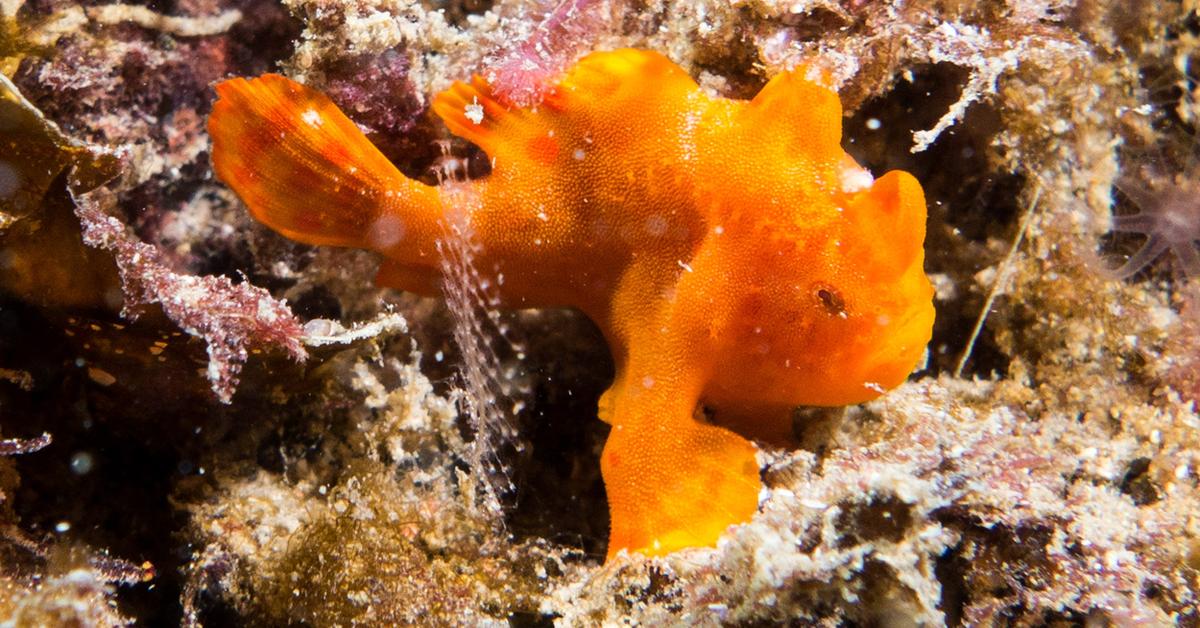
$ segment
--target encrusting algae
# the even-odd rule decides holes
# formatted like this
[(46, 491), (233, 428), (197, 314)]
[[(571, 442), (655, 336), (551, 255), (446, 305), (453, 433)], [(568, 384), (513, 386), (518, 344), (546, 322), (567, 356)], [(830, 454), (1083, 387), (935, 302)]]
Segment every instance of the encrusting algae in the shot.
[(479, 77), (437, 95), (432, 106), (452, 132), (478, 145), (491, 157), (491, 175), (472, 181), (426, 185), (403, 176), (325, 95), (277, 75), (223, 81), (209, 121), (215, 169), (265, 225), (304, 243), (374, 249), (386, 258), (376, 283), (428, 295), (437, 295), (442, 278), (438, 246), (453, 225), (467, 228), (480, 247), (478, 267), (493, 270), (502, 307), (578, 307), (601, 328), (618, 367), (615, 381), (599, 402), (599, 416), (613, 426), (601, 462), (612, 518), (609, 558), (622, 550), (658, 555), (686, 547), (712, 545), (729, 525), (747, 522), (757, 509), (761, 485), (755, 447), (747, 438), (786, 439), (796, 405), (842, 405), (866, 401), (903, 382), (924, 352), (933, 324), (932, 287), (923, 270), (926, 209), (922, 188), (911, 175), (895, 170), (876, 180), (841, 149), (841, 106), (837, 95), (804, 69), (779, 74), (751, 102), (709, 97), (681, 68), (655, 52), (626, 49), (587, 55), (533, 108), (509, 107)]

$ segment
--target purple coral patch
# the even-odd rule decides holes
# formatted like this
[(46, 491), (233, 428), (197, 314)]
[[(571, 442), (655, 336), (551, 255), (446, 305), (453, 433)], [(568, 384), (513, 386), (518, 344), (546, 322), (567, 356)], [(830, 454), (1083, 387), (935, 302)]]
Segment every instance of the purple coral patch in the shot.
[(324, 90), (330, 98), (358, 122), (378, 132), (397, 135), (409, 132), (416, 125), (416, 119), (423, 110), (422, 103), (413, 90), (409, 78), (410, 62), (399, 49), (390, 49), (378, 55), (366, 55), (337, 59), (325, 69), (327, 78)]
[(491, 60), (485, 76), (499, 99), (513, 106), (522, 107), (533, 107), (542, 100), (548, 87), (554, 85), (564, 72), (580, 55), (594, 46), (593, 36), (604, 29), (609, 20), (608, 3), (602, 0), (566, 0), (555, 4), (545, 15), (528, 37), (509, 50), (497, 53)]
[(325, 76), (324, 84), (319, 86), (354, 122), (364, 129), (373, 143), (406, 174), (419, 176), (437, 156), (432, 134), (418, 124), (427, 107), (409, 78), (410, 61), (403, 49), (395, 48), (376, 54), (361, 54), (334, 59), (321, 68)]
[(308, 357), (300, 341), (304, 328), (285, 303), (274, 298), (265, 290), (245, 282), (236, 285), (228, 277), (187, 275), (173, 272), (162, 261), (158, 249), (135, 238), (118, 219), (105, 213), (106, 190), (102, 189), (91, 193), (76, 196), (76, 213), (82, 223), (84, 243), (111, 252), (117, 264), (125, 296), (125, 316), (135, 318), (137, 313), (131, 306), (159, 303), (167, 317), (190, 335), (203, 338), (207, 345), (209, 363), (206, 375), (214, 392), (223, 403), (229, 403), (236, 389), (239, 374), (251, 348), (281, 348), (299, 362)]

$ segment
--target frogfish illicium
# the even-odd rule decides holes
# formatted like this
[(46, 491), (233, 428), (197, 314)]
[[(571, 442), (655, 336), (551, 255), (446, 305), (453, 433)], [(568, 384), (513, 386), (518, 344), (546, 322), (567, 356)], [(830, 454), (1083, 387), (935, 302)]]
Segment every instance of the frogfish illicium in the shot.
[(842, 405), (866, 401), (903, 382), (923, 355), (933, 324), (932, 287), (923, 270), (926, 207), (921, 186), (910, 174), (895, 170), (875, 179), (841, 149), (841, 102), (816, 73), (802, 69), (778, 74), (749, 102), (709, 96), (678, 66), (655, 52), (628, 49), (593, 53), (579, 61), (535, 108), (507, 106), (479, 76), (437, 95), (431, 107), (453, 133), (479, 146), (492, 159), (489, 176), (430, 186), (402, 175), (324, 94), (277, 75), (224, 81), (209, 121), (215, 171), (238, 194), (257, 219), (285, 236), (304, 243), (373, 249), (384, 257), (377, 284), (429, 295), (438, 294), (442, 274), (437, 246), (452, 212), (466, 222), (479, 247), (478, 268), (496, 269), (505, 278), (497, 287), (503, 307), (575, 307), (601, 328), (617, 365), (615, 381), (599, 400), (599, 417), (613, 426), (600, 460), (611, 512), (610, 557), (621, 550), (658, 555), (691, 546), (712, 546), (729, 525), (747, 522), (756, 513), (761, 485), (755, 447), (746, 436), (777, 439), (790, 432), (793, 409), (800, 405)]

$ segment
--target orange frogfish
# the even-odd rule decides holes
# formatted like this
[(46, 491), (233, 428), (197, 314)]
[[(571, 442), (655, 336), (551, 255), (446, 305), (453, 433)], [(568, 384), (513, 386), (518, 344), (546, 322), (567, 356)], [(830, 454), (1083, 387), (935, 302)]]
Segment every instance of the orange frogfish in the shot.
[(840, 405), (864, 402), (903, 382), (923, 355), (934, 319), (931, 284), (923, 270), (926, 206), (919, 182), (899, 170), (875, 179), (840, 148), (842, 111), (838, 95), (802, 70), (778, 74), (749, 102), (709, 96), (680, 68), (659, 53), (628, 49), (590, 54), (577, 63), (534, 109), (504, 105), (479, 76), (437, 95), (431, 107), (453, 133), (479, 146), (492, 160), (491, 174), (473, 181), (427, 185), (403, 176), (324, 94), (277, 75), (224, 81), (209, 121), (215, 171), (238, 194), (258, 220), (291, 239), (307, 243), (373, 249), (384, 257), (377, 284), (435, 296), (442, 272), (437, 249), (452, 214), (467, 223), (479, 247), (478, 267), (498, 269), (500, 303), (507, 307), (575, 307), (601, 328), (617, 365), (615, 381), (599, 400), (599, 417), (613, 426), (600, 460), (611, 512), (610, 557), (622, 550), (659, 556), (684, 547), (712, 546), (729, 525), (747, 522), (757, 510), (761, 484), (755, 446), (744, 435), (771, 439), (790, 433), (792, 410), (799, 405)]

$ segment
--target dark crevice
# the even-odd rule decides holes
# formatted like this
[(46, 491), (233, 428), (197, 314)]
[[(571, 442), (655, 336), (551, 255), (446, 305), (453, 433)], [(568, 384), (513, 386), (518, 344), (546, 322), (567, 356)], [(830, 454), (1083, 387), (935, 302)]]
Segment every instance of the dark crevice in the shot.
[(613, 365), (600, 331), (579, 312), (560, 310), (538, 315), (535, 320), (527, 320), (521, 331), (527, 340), (524, 364), (534, 388), (530, 402), (532, 411), (520, 430), (527, 447), (512, 472), (517, 494), (508, 516), (511, 529), (518, 538), (545, 538), (557, 543), (579, 548), (596, 557), (602, 557), (606, 550), (608, 519), (607, 500), (600, 474), (599, 456), (610, 428), (596, 417), (596, 404), (600, 394), (611, 384)]
[(841, 511), (835, 519), (835, 525), (840, 533), (838, 541), (838, 547), (849, 547), (869, 542), (885, 541), (898, 542), (903, 539), (914, 520), (911, 506), (892, 495), (875, 496), (870, 501), (844, 503), (840, 505)]
[[(946, 274), (958, 289), (951, 299), (934, 301), (937, 311), (931, 343), (927, 373), (933, 375), (954, 370), (986, 297), (971, 289), (974, 273), (999, 261), (992, 242), (1011, 243), (1015, 236), (1025, 180), (1017, 175), (995, 170), (989, 157), (989, 146), (1001, 127), (998, 111), (981, 104), (970, 107), (963, 119), (948, 128), (927, 150), (912, 154), (913, 132), (932, 128), (960, 95), (966, 80), (966, 70), (949, 64), (918, 66), (910, 80), (898, 80), (890, 92), (864, 103), (845, 123), (844, 149), (877, 175), (896, 169), (908, 170), (922, 183), (928, 207), (925, 268), (929, 274)], [(1009, 359), (994, 340), (992, 327), (984, 326), (962, 375), (989, 378), (1007, 371)]]
[(935, 576), (941, 586), (941, 595), (938, 607), (945, 615), (945, 625), (951, 628), (963, 625), (963, 610), (968, 598), (965, 576), (970, 567), (969, 563), (960, 553), (961, 548), (956, 546), (942, 554), (935, 563)]

